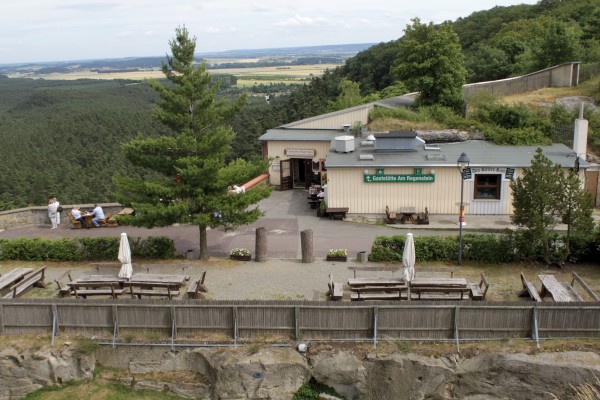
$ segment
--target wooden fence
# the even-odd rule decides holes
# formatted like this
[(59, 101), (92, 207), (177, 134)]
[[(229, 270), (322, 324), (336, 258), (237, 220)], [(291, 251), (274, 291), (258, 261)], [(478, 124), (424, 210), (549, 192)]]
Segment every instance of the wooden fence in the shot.
[(600, 63), (597, 63), (593, 64), (589, 64), (581, 65), (580, 70), (579, 82), (583, 82), (587, 80), (591, 79), (600, 74)]
[(298, 301), (173, 301), (120, 299), (99, 301), (68, 299), (16, 299), (12, 300), (0, 300), (0, 335), (51, 334), (53, 338), (61, 334), (79, 334), (112, 338), (116, 340), (126, 334), (152, 331), (155, 340), (210, 337), (233, 341), (261, 337), (310, 340), (323, 339), (371, 340), (388, 339), (420, 339), (424, 340), (471, 339), (587, 337), (600, 337), (600, 303), (585, 303), (481, 302), (320, 302)]

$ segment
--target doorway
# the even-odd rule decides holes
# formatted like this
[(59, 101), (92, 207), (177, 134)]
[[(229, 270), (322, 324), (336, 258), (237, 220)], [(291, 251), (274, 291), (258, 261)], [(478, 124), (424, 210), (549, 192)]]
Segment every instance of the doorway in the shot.
[(309, 188), (313, 178), (312, 163), (312, 159), (307, 159), (295, 158), (291, 159), (292, 163), (292, 167), (293, 185), (294, 188), (303, 188), (307, 189)]

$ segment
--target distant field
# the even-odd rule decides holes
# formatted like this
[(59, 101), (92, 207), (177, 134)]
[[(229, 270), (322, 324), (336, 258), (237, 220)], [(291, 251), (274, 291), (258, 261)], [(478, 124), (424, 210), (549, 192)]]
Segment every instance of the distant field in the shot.
[[(283, 66), (271, 67), (241, 68), (214, 69), (209, 72), (213, 74), (228, 74), (236, 76), (240, 86), (250, 86), (256, 83), (261, 83), (265, 84), (274, 83), (301, 83), (308, 80), (314, 76), (321, 76), (328, 69), (333, 69), (338, 66), (334, 64), (319, 64), (317, 65)], [(93, 71), (82, 71), (67, 73), (61, 73), (39, 74), (34, 73), (18, 74), (12, 74), (8, 77), (17, 78), (26, 78), (56, 80), (99, 79), (107, 80), (118, 79), (124, 79), (139, 80), (149, 78), (162, 78), (164, 74), (158, 69), (127, 72), (101, 73)]]

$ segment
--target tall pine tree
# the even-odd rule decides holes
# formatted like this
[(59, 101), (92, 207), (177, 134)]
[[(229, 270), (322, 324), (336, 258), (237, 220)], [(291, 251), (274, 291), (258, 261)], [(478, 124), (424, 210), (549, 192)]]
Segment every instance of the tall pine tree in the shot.
[(235, 135), (226, 122), (246, 103), (246, 95), (241, 96), (233, 101), (226, 101), (219, 97), (219, 82), (213, 83), (204, 63), (198, 65), (193, 62), (197, 38), (191, 38), (185, 27), (179, 27), (173, 40), (169, 42), (172, 53), (162, 65), (162, 70), (169, 83), (153, 80), (149, 83), (160, 95), (154, 117), (170, 129), (169, 133), (156, 137), (151, 137), (140, 134), (133, 140), (123, 145), (126, 156), (134, 165), (143, 167), (151, 171), (145, 178), (119, 176), (115, 179), (118, 190), (117, 196), (121, 202), (134, 208), (137, 214), (123, 221), (138, 226), (151, 227), (182, 223), (196, 224), (199, 228), (200, 259), (208, 259), (207, 228), (232, 229), (240, 225), (256, 221), (263, 213), (256, 207), (250, 207), (270, 194), (271, 189), (267, 187), (255, 187), (241, 194), (229, 195), (227, 188), (235, 184), (240, 185), (267, 171), (267, 164), (260, 160), (253, 161), (235, 160), (227, 165), (225, 161), (230, 152)]

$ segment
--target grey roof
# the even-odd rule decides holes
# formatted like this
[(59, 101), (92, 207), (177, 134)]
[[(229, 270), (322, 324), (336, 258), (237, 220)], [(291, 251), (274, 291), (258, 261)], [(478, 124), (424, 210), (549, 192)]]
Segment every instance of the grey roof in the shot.
[(410, 106), (414, 101), (414, 99), (405, 95), (381, 100), (373, 102), (367, 103), (337, 111), (316, 116), (293, 122), (280, 126), (282, 128), (291, 128), (297, 125), (338, 115), (342, 115), (353, 111), (367, 108), (371, 108), (375, 106), (380, 106), (388, 108), (397, 108), (403, 106)]
[[(462, 142), (439, 144), (440, 150), (425, 150), (423, 146), (418, 146), (414, 152), (393, 152), (387, 153), (375, 152), (375, 146), (361, 146), (362, 138), (358, 138), (355, 143), (355, 150), (351, 153), (336, 153), (333, 141), (327, 159), (327, 168), (404, 167), (456, 167), (458, 159), (463, 151), (468, 155), (471, 167), (529, 167), (538, 147), (542, 148), (543, 154), (553, 162), (569, 168), (574, 166), (575, 159), (573, 150), (562, 144), (555, 144), (548, 146), (502, 146), (483, 141), (474, 140)], [(590, 165), (586, 162), (580, 159), (580, 167), (586, 168)], [(371, 154), (373, 159), (368, 159)]]
[(259, 137), (259, 140), (264, 141), (331, 141), (334, 137), (339, 136), (344, 134), (343, 129), (300, 129), (278, 128), (271, 129)]

